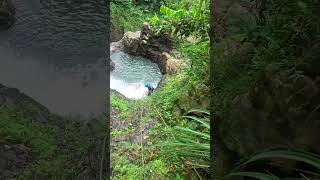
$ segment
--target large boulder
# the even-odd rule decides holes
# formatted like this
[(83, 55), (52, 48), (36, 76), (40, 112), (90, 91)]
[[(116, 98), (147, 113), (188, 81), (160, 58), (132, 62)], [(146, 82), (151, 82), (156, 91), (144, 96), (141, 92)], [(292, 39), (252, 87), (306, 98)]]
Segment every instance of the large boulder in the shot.
[(14, 23), (15, 8), (10, 0), (0, 0), (0, 30), (5, 30), (11, 27)]
[(164, 32), (160, 33), (160, 35), (156, 35), (152, 27), (149, 23), (144, 23), (141, 31), (133, 32), (126, 32), (121, 40), (117, 42), (111, 43), (112, 49), (120, 49), (127, 53), (132, 55), (145, 57), (158, 64), (160, 69), (163, 74), (167, 73), (172, 74), (178, 73), (182, 68), (188, 66), (182, 60), (174, 57), (171, 52), (172, 52), (170, 36)]
[[(167, 32), (163, 31), (158, 34), (155, 33), (154, 30), (150, 24), (145, 22), (143, 25), (140, 35), (140, 42), (138, 52), (143, 55), (147, 57), (149, 56), (151, 57), (156, 56), (156, 58), (160, 58), (159, 57), (162, 52), (171, 52), (172, 50), (172, 41), (169, 34)], [(154, 52), (158, 52), (159, 53), (154, 53)]]
[(134, 32), (129, 31), (125, 33), (123, 38), (122, 39), (123, 49), (126, 53), (133, 54), (133, 55), (137, 54), (137, 51), (139, 46), (140, 40), (140, 36), (141, 32), (140, 31)]
[(180, 59), (175, 58), (168, 53), (167, 52), (163, 52), (160, 54), (159, 61), (159, 67), (162, 72), (163, 73), (174, 74), (179, 73), (181, 69), (185, 66), (187, 65)]

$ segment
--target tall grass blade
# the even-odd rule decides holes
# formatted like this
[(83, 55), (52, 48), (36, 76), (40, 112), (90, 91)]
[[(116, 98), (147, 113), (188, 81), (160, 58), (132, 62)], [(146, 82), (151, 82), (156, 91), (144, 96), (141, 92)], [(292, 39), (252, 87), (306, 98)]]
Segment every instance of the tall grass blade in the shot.
[(198, 118), (194, 116), (184, 116), (182, 117), (187, 118), (195, 121), (198, 122), (203, 126), (208, 129), (210, 129), (210, 125), (206, 119), (202, 118)]
[(187, 114), (194, 113), (202, 113), (209, 116), (210, 114), (211, 113), (207, 110), (201, 109), (195, 109), (188, 111)]
[(224, 177), (225, 178), (227, 178), (235, 176), (241, 176), (255, 178), (261, 180), (281, 180), (281, 179), (273, 175), (265, 174), (266, 173), (252, 172), (234, 172), (236, 173), (231, 173)]
[(183, 132), (188, 133), (195, 135), (200, 136), (206, 139), (210, 139), (210, 134), (208, 133), (204, 133), (197, 131), (191, 129), (178, 126), (174, 128), (181, 131), (185, 131)]
[(309, 164), (319, 169), (320, 169), (320, 160), (319, 155), (305, 151), (293, 150), (270, 150), (265, 152), (259, 153), (251, 157), (246, 161), (240, 164), (237, 168), (239, 168), (246, 165), (251, 162), (263, 159), (274, 158), (283, 158), (292, 160), (301, 161)]
[(170, 129), (173, 135), (175, 134), (173, 138), (168, 140), (161, 143), (161, 148), (163, 153), (167, 154), (168, 157), (172, 157), (174, 158), (179, 157), (182, 161), (182, 162), (186, 164), (190, 167), (190, 164), (194, 168), (202, 168), (207, 169), (210, 165), (210, 127), (208, 117), (211, 114), (206, 110), (192, 110), (187, 113), (200, 114), (204, 117), (198, 117), (190, 115), (184, 116), (183, 117), (191, 120), (195, 123), (190, 126), (177, 126)]

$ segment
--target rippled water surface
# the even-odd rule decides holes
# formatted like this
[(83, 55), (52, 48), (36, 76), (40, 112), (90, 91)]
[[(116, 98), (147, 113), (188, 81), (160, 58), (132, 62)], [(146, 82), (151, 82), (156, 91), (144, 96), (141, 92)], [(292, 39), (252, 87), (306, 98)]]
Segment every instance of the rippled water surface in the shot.
[(139, 99), (147, 95), (147, 88), (143, 87), (145, 82), (149, 82), (156, 88), (162, 77), (160, 70), (156, 64), (147, 59), (140, 57), (134, 57), (120, 51), (117, 51), (111, 55), (111, 59), (115, 64), (115, 69), (111, 73), (110, 88), (116, 90), (125, 96), (132, 99)]
[(27, 1), (23, 0), (13, 0), (16, 7), (16, 24), (6, 32), (0, 32), (0, 83), (8, 86), (17, 88), (47, 107), (52, 111), (61, 115), (74, 114), (79, 114), (84, 116), (97, 115), (105, 111), (106, 87), (106, 69), (104, 63), (106, 60), (106, 48), (107, 24), (106, 20), (107, 8), (104, 0), (96, 0), (92, 1), (84, 0), (57, 0), (41, 1), (31, 0)]

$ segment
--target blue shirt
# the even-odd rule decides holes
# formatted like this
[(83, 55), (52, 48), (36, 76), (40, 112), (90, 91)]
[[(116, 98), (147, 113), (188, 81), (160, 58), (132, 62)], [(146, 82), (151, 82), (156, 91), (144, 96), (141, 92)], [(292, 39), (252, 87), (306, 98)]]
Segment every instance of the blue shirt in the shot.
[(144, 86), (148, 88), (149, 89), (153, 89), (152, 85), (149, 83), (144, 83)]

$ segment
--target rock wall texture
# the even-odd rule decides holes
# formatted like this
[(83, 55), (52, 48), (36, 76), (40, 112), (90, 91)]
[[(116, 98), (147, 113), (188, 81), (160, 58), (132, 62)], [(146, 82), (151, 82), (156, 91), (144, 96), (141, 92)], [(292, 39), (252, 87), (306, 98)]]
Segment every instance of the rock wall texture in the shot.
[[(246, 93), (236, 96), (231, 103), (228, 110), (219, 121), (219, 124), (215, 124), (217, 132), (217, 138), (220, 144), (216, 146), (218, 155), (215, 161), (216, 173), (221, 175), (229, 172), (231, 167), (242, 158), (265, 149), (278, 147), (303, 149), (311, 152), (320, 153), (320, 132), (320, 73), (319, 69), (320, 67), (319, 50), (319, 43), (312, 48), (300, 59), (295, 67), (291, 69), (280, 68), (279, 65), (271, 64), (267, 66), (255, 85)], [(273, 162), (283, 167), (295, 167), (291, 163), (286, 161), (281, 163)]]
[(153, 31), (152, 27), (148, 23), (144, 23), (141, 31), (133, 32), (126, 32), (121, 40), (117, 42), (111, 44), (111, 46), (116, 47), (131, 55), (142, 56), (147, 58), (153, 61), (158, 64), (160, 69), (163, 74), (171, 74), (178, 73), (182, 68), (188, 65), (180, 59), (174, 57), (171, 52), (172, 50), (172, 43), (170, 38), (168, 34), (163, 33), (163, 34), (157, 36)]
[(17, 175), (21, 169), (25, 168), (32, 160), (31, 149), (22, 144), (5, 144), (0, 142), (0, 179), (10, 179), (11, 177), (15, 177), (15, 175)]

